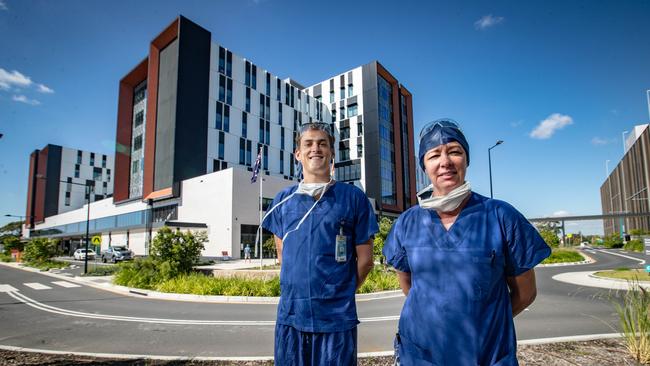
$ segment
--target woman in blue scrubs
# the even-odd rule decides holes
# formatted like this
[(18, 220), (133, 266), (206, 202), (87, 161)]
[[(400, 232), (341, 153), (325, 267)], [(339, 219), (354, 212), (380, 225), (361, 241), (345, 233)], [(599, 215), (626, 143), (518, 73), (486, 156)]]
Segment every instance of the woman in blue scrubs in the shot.
[(400, 286), (407, 297), (400, 317), (398, 334), (395, 339), (396, 359), (400, 365), (518, 365), (516, 354), (516, 339), (513, 318), (533, 302), (536, 295), (534, 266), (550, 255), (550, 250), (537, 231), (514, 207), (502, 201), (490, 199), (473, 192), (464, 177), (470, 161), (469, 146), (459, 126), (453, 120), (443, 119), (428, 124), (420, 134), (419, 163), (431, 182), (430, 186), (418, 193), (419, 204), (404, 212), (395, 223), (386, 240), (383, 252), (389, 264), (397, 270)]

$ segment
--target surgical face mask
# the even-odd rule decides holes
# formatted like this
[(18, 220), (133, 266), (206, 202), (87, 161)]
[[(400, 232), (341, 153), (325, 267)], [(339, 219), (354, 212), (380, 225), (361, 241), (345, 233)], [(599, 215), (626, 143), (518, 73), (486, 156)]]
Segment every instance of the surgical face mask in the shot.
[(417, 193), (418, 200), (420, 207), (427, 209), (433, 209), (442, 212), (452, 212), (458, 208), (465, 198), (467, 198), (471, 192), (471, 188), (469, 182), (465, 182), (465, 183), (443, 196), (433, 196), (433, 185), (429, 186)]
[(328, 186), (333, 182), (331, 178), (330, 181), (325, 183), (308, 183), (300, 182), (296, 191), (297, 194), (305, 194), (314, 197), (320, 196)]

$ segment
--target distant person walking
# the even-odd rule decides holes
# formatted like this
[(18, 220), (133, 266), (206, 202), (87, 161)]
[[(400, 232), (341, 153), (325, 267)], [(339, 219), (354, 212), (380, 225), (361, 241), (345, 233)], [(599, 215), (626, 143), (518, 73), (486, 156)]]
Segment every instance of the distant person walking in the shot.
[(244, 249), (244, 260), (246, 264), (246, 261), (251, 262), (251, 249), (249, 245), (247, 244)]
[(513, 207), (505, 202), (484, 197), (472, 191), (465, 179), (466, 170), (469, 164), (469, 146), (459, 126), (450, 119), (436, 120), (426, 126), (420, 134), (418, 162), (432, 184), (418, 194), (419, 205), (412, 207), (400, 216), (387, 237), (383, 251), (388, 263), (397, 270), (400, 286), (407, 296), (401, 314), (395, 344), (396, 361), (402, 365), (487, 365), (509, 366), (518, 365), (516, 354), (516, 338), (513, 318), (533, 302), (536, 295), (535, 266), (550, 255), (550, 249), (533, 226)]

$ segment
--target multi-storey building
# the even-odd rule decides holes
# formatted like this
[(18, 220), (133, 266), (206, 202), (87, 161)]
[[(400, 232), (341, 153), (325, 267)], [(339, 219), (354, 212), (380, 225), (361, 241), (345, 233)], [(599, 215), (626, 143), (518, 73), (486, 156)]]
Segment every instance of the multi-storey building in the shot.
[[(214, 257), (222, 252), (239, 254), (244, 242), (250, 244), (251, 236), (258, 224), (258, 205), (243, 206), (243, 201), (256, 196), (255, 190), (245, 185), (245, 174), (224, 171), (251, 171), (258, 152), (262, 155), (262, 175), (270, 184), (264, 184), (264, 208), (279, 190), (300, 177), (294, 157), (296, 131), (306, 122), (330, 122), (336, 135), (335, 179), (362, 187), (380, 213), (396, 215), (415, 203), (415, 176), (411, 93), (378, 62), (371, 62), (306, 88), (294, 80), (277, 76), (250, 60), (211, 40), (211, 33), (181, 16), (151, 41), (148, 56), (120, 80), (118, 108), (113, 206), (122, 210), (131, 205), (144, 212), (136, 225), (122, 226), (102, 227), (114, 237), (117, 232), (128, 232), (126, 241), (131, 243), (135, 234), (148, 244), (156, 223), (172, 225), (183, 224), (208, 228), (210, 243), (203, 254)], [(211, 202), (230, 213), (217, 222), (212, 207), (201, 207), (201, 201), (187, 198), (202, 194), (196, 187), (205, 187), (205, 195), (219, 193), (221, 202)], [(222, 186), (217, 190), (197, 183), (196, 179)], [(57, 220), (58, 231), (66, 220)], [(225, 187), (237, 187), (227, 191), (221, 191)], [(193, 192), (186, 192), (191, 184)]]
[[(646, 123), (645, 125), (636, 126), (626, 141), (625, 148), (625, 153), (622, 159), (610, 174), (600, 188), (602, 209), (603, 214), (636, 213), (637, 214), (650, 212), (650, 195), (648, 191), (650, 187), (650, 129)], [(603, 220), (605, 235), (620, 234), (629, 234), (634, 229), (650, 232), (650, 216), (639, 216)]]

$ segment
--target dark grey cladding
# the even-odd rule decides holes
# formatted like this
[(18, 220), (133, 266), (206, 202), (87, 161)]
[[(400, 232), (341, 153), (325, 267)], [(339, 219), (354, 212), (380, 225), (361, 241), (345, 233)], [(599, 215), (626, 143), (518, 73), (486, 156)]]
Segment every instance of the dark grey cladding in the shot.
[(380, 153), (379, 148), (380, 144), (379, 129), (378, 93), (377, 78), (377, 63), (374, 61), (362, 66), (363, 100), (363, 134), (365, 142), (365, 155), (366, 191), (367, 196), (375, 199), (377, 205), (381, 205), (381, 184)]

